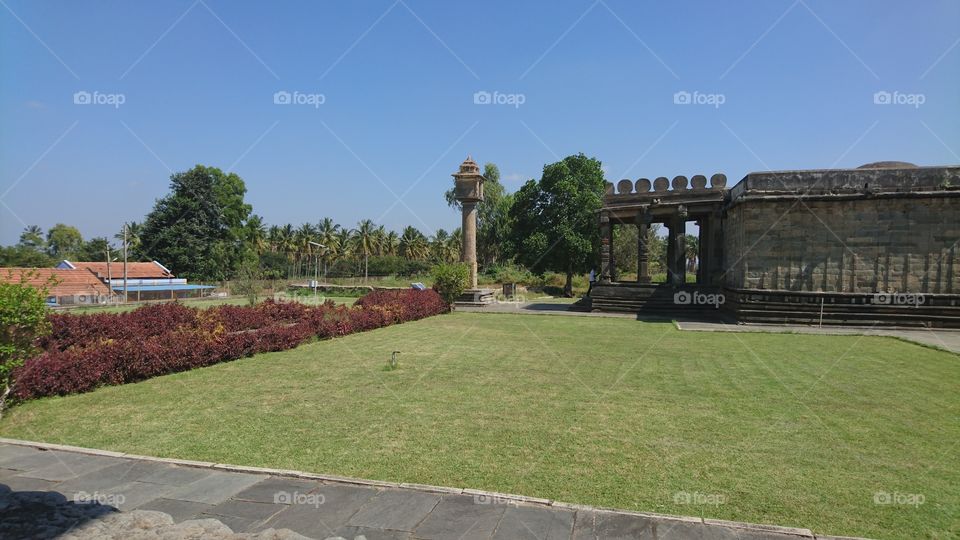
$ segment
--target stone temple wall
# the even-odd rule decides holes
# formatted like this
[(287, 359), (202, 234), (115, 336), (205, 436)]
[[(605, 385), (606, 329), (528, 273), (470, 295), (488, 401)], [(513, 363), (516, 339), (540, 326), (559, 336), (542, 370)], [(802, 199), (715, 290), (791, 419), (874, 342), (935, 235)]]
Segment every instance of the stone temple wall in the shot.
[(899, 292), (960, 294), (960, 197), (884, 197), (878, 198), (807, 200), (802, 203), (795, 199), (767, 200), (746, 200), (729, 208), (724, 223), (724, 284), (728, 288), (824, 292)]

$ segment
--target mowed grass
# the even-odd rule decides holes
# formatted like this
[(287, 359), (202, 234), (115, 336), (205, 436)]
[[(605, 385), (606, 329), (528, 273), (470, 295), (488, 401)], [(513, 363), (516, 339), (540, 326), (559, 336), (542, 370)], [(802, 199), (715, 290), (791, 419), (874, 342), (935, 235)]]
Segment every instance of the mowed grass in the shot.
[[(955, 355), (888, 338), (873, 337), (679, 332), (672, 325), (611, 318), (455, 313), (309, 345), (78, 396), (45, 399), (16, 406), (0, 425), (2, 436), (152, 455), (312, 471), (384, 480), (478, 488), (608, 507), (813, 528), (814, 532), (887, 538), (953, 538), (960, 527), (960, 395), (960, 359)], [(885, 496), (922, 495), (921, 505), (875, 504)], [(393, 350), (401, 350), (399, 370), (384, 369)]]

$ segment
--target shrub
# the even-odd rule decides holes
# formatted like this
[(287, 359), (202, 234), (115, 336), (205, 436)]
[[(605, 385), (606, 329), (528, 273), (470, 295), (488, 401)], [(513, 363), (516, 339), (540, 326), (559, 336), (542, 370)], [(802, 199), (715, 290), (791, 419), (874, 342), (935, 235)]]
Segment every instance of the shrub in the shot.
[(44, 352), (26, 361), (15, 373), (17, 384), (13, 395), (20, 400), (90, 391), (100, 386), (122, 384), (237, 359), (259, 353), (291, 349), (315, 337), (326, 339), (418, 319), (448, 311), (449, 307), (435, 291), (377, 290), (361, 298), (354, 307), (338, 306), (329, 301), (320, 306), (309, 306), (298, 303), (280, 303), (269, 300), (251, 307), (223, 305), (200, 311), (177, 303), (146, 306), (127, 313), (87, 315), (49, 314), (54, 332), (44, 340)]
[(442, 263), (433, 267), (432, 274), (434, 282), (433, 288), (448, 305), (452, 304), (463, 292), (466, 288), (469, 275), (469, 271), (466, 265), (462, 263)]
[(47, 294), (46, 287), (37, 288), (27, 284), (28, 279), (34, 276), (29, 273), (24, 273), (17, 282), (0, 282), (0, 417), (6, 406), (6, 401), (15, 383), (15, 373), (29, 357), (36, 353), (38, 338), (50, 331), (50, 325), (46, 317), (45, 298)]

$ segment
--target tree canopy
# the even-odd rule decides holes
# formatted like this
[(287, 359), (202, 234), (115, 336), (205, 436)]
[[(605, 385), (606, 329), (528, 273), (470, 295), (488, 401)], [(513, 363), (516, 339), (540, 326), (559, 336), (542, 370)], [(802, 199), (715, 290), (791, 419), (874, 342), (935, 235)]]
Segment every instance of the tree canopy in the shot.
[(509, 215), (513, 223), (511, 234), (519, 262), (537, 273), (548, 269), (566, 274), (565, 293), (572, 296), (572, 278), (574, 274), (588, 271), (595, 261), (599, 237), (596, 211), (601, 207), (605, 181), (600, 161), (580, 153), (545, 166), (540, 181), (530, 180), (516, 193)]
[(223, 280), (232, 276), (239, 268), (244, 255), (245, 224), (253, 207), (244, 202), (245, 184), (236, 173), (225, 173), (217, 168), (198, 165), (189, 171), (173, 174), (171, 178), (171, 193), (158, 201), (146, 218), (139, 234), (141, 251), (149, 258), (162, 261), (180, 276), (195, 280)]

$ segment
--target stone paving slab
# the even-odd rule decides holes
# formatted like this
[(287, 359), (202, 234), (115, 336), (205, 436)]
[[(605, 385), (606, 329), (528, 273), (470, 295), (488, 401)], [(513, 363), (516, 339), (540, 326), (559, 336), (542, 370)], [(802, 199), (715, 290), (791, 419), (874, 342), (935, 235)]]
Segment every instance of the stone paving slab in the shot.
[[(199, 519), (213, 519), (240, 534), (285, 529), (312, 539), (420, 540), (473, 539), (523, 540), (596, 540), (600, 539), (663, 540), (786, 540), (815, 539), (811, 530), (602, 509), (513, 495), (435, 486), (397, 487), (390, 483), (352, 479), (342, 482), (321, 475), (258, 468), (259, 474), (225, 470), (228, 466), (176, 460), (176, 464), (153, 458), (50, 445), (57, 450), (43, 450), (46, 444), (0, 439), (0, 483), (0, 523), (5, 519), (4, 509), (16, 508), (15, 531), (30, 530), (31, 518), (39, 531), (66, 531), (72, 526), (90, 526), (90, 520), (108, 520), (119, 511), (145, 510), (165, 513), (177, 524)], [(37, 478), (48, 475), (53, 464), (74, 467), (81, 473), (62, 480)], [(57, 522), (50, 524), (51, 507), (56, 509)], [(80, 492), (93, 501), (78, 499)]]

